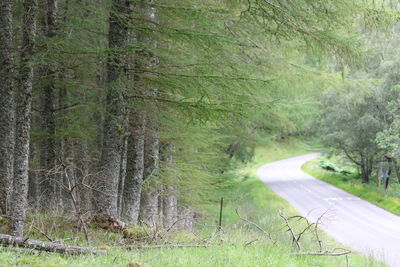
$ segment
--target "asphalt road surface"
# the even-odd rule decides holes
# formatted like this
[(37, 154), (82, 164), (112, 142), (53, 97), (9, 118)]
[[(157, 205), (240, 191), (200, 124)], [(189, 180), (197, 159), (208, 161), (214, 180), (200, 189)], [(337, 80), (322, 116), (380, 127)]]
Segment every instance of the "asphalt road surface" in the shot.
[(372, 256), (377, 259), (383, 261), (393, 267), (400, 267), (400, 217), (384, 210), (372, 204), (331, 185), (302, 172), (300, 168), (302, 164), (318, 156), (318, 154), (309, 154), (307, 155), (286, 159), (265, 165), (258, 169), (258, 174), (262, 181), (266, 183), (269, 187), (279, 195), (287, 200), (304, 216), (315, 222), (324, 212), (322, 228), (330, 235), (340, 242), (366, 255)]

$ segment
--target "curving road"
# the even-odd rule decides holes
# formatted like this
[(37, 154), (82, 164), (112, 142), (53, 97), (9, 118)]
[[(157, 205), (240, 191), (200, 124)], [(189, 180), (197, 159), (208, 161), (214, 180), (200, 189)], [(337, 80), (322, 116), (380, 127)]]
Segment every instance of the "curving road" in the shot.
[(393, 267), (400, 267), (400, 217), (384, 210), (372, 204), (331, 185), (302, 172), (300, 168), (302, 164), (314, 158), (318, 157), (318, 154), (310, 154), (287, 159), (265, 165), (258, 169), (258, 174), (262, 181), (268, 185), (276, 193), (290, 202), (299, 212), (310, 220), (315, 222), (321, 215), (326, 212), (321, 227), (329, 234), (337, 240), (365, 254), (373, 257), (384, 262)]

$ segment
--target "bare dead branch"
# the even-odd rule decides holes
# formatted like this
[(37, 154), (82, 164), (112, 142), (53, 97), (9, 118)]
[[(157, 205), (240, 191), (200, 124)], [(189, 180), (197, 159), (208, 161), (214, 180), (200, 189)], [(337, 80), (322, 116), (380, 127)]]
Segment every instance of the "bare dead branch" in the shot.
[(281, 218), (285, 221), (286, 225), (286, 226), (291, 234), (292, 238), (292, 241), (296, 246), (298, 250), (301, 250), (301, 248), (300, 244), (297, 239), (294, 231), (290, 225), (290, 224), (287, 218), (283, 215), (281, 211), (279, 211), (279, 214)]
[(53, 242), (55, 241), (51, 238), (44, 232), (40, 229), (36, 227), (32, 224), (32, 228), (33, 228), (38, 231), (39, 231), (39, 233), (43, 235), (48, 241)]
[(170, 248), (207, 248), (210, 246), (203, 244), (205, 245), (195, 244), (162, 244), (158, 245), (149, 245), (131, 246), (116, 247), (114, 248), (129, 250), (134, 250), (151, 249)]
[(240, 219), (251, 225), (252, 225), (265, 234), (268, 238), (268, 239), (272, 241), (274, 245), (278, 242), (274, 239), (273, 238), (270, 233), (266, 231), (261, 227), (255, 223), (245, 218), (244, 218), (239, 214), (238, 209), (235, 209), (236, 213)]
[(327, 251), (323, 252), (317, 251), (319, 252), (303, 252), (291, 253), (290, 255), (298, 256), (303, 255), (309, 255), (326, 256), (340, 256), (347, 255), (353, 252), (349, 251), (339, 252), (331, 252)]
[(245, 248), (250, 245), (260, 240), (258, 237), (257, 239), (255, 239), (245, 243), (244, 246)]

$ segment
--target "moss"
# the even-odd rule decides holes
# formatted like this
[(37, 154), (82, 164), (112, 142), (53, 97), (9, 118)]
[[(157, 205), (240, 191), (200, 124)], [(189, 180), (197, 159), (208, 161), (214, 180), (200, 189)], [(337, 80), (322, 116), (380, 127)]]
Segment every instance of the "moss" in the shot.
[(134, 225), (126, 228), (123, 232), (123, 234), (124, 238), (129, 239), (135, 241), (142, 241), (148, 238), (149, 236), (150, 229), (147, 228), (142, 226)]

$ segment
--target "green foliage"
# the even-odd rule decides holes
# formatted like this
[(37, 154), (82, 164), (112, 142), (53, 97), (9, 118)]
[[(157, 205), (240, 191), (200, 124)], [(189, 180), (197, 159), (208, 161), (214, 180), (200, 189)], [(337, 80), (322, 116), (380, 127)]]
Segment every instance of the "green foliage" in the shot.
[(374, 96), (362, 96), (354, 95), (354, 91), (351, 89), (341, 93), (327, 95), (324, 102), (325, 110), (321, 122), (321, 134), (324, 136), (325, 144), (331, 147), (342, 151), (356, 164), (361, 165), (362, 158), (374, 158), (379, 151), (375, 138), (378, 132), (385, 127), (385, 122), (381, 120), (381, 114), (379, 109), (380, 105)]
[(330, 171), (337, 172), (338, 170), (337, 166), (335, 166), (332, 162), (325, 160), (320, 160), (320, 161), (318, 166), (325, 170)]

